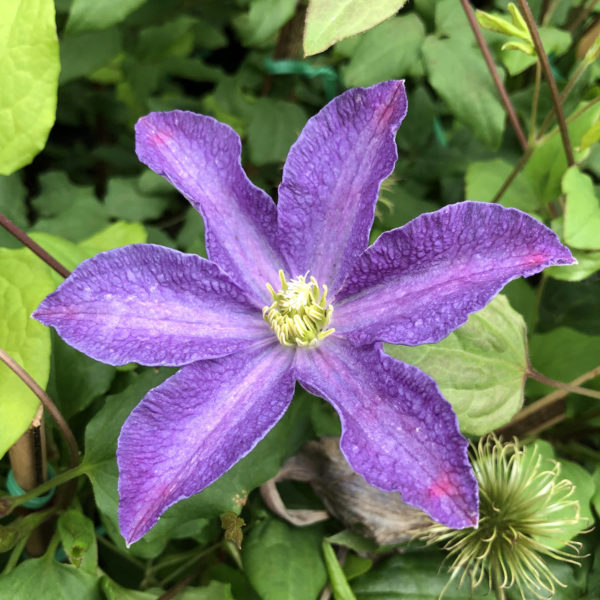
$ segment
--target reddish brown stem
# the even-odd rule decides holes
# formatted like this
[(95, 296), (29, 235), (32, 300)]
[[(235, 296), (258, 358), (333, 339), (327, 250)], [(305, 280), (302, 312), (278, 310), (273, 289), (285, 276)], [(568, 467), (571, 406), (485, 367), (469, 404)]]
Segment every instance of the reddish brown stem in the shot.
[(33, 252), (60, 275), (65, 278), (70, 275), (70, 271), (66, 268), (47, 252), (29, 236), (7, 217), (4, 214), (0, 213), (0, 225), (3, 227), (16, 238)]
[(474, 12), (468, 0), (461, 0), (461, 4), (469, 22), (488, 68), (506, 111), (509, 119), (524, 152), (528, 146), (527, 139), (516, 114), (505, 87), (495, 66), (489, 50), (477, 23)]
[(77, 443), (73, 434), (66, 421), (54, 403), (46, 393), (29, 374), (25, 369), (21, 366), (0, 347), (0, 360), (6, 364), (31, 390), (39, 399), (45, 408), (52, 417), (62, 433), (66, 441), (69, 448), (69, 468), (77, 467), (79, 460), (79, 451)]
[(550, 64), (542, 43), (537, 26), (528, 4), (527, 0), (518, 0), (519, 6), (526, 22), (547, 82), (550, 89), (553, 104), (556, 115), (568, 165), (571, 166), (575, 164), (574, 157), (570, 141), (566, 122), (559, 94), (554, 77), (551, 70)]

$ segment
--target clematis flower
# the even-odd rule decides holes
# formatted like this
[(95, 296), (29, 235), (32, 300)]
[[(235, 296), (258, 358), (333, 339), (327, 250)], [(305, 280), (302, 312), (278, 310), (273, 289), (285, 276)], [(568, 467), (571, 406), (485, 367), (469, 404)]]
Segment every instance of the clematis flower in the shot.
[(112, 364), (173, 365), (182, 369), (146, 395), (124, 423), (118, 445), (120, 530), (129, 544), (143, 536), (169, 506), (204, 489), (249, 452), (283, 415), (292, 399), (295, 382), (334, 405), (342, 422), (341, 448), (352, 467), (370, 483), (385, 490), (393, 490), (443, 524), (458, 529), (478, 524), (478, 489), (454, 412), (432, 379), (418, 369), (384, 354), (381, 342), (411, 345), (437, 342), (466, 321), (469, 314), (484, 307), (508, 280), (533, 274), (550, 265), (570, 264), (575, 261), (553, 232), (523, 212), (491, 204), (464, 202), (421, 216), (401, 228), (386, 232), (367, 248), (380, 183), (392, 172), (397, 156), (395, 134), (408, 109), (403, 81), (389, 81), (364, 89), (351, 89), (332, 101), (307, 123), (285, 162), (277, 205), (248, 179), (240, 164), (241, 143), (235, 131), (212, 118), (183, 111), (149, 114), (136, 124), (136, 149), (140, 160), (172, 183), (204, 217), (208, 260), (154, 245), (134, 245), (104, 252), (82, 263), (62, 285), (42, 302), (34, 317), (55, 328), (67, 342), (93, 358)]

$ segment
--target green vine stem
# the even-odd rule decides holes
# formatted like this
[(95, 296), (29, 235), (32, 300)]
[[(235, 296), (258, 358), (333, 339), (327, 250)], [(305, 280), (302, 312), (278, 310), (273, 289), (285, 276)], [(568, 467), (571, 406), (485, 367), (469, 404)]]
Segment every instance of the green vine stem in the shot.
[(462, 6), (483, 56), (506, 111), (509, 119), (521, 146), (523, 151), (527, 151), (528, 145), (527, 138), (521, 126), (513, 106), (503, 83), (495, 66), (489, 50), (477, 23), (473, 10), (468, 0), (461, 0)]
[(529, 144), (531, 145), (535, 142), (536, 136), (536, 127), (541, 81), (541, 72), (540, 61), (536, 62), (534, 92), (531, 111), (529, 135)]
[(70, 275), (70, 271), (66, 268), (46, 251), (29, 236), (7, 217), (4, 214), (0, 213), (0, 225), (27, 247), (60, 275), (65, 278)]
[(14, 509), (30, 500), (46, 493), (52, 489), (89, 472), (93, 467), (85, 462), (73, 468), (63, 472), (51, 479), (46, 481), (35, 488), (19, 496), (7, 496), (0, 498), (0, 518), (9, 515)]
[(527, 0), (518, 0), (518, 3), (529, 30), (535, 47), (538, 59), (540, 63), (550, 90), (553, 103), (558, 122), (559, 128), (568, 165), (571, 166), (575, 164), (572, 147), (569, 139), (567, 127), (555, 79), (552, 73), (548, 58), (544, 49), (535, 20), (532, 14), (529, 6)]

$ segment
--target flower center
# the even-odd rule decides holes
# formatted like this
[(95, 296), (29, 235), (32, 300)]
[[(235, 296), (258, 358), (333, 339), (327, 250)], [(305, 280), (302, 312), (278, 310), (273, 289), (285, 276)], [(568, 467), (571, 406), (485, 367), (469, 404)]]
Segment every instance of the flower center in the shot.
[(281, 290), (276, 292), (270, 284), (266, 284), (273, 300), (272, 305), (263, 307), (263, 316), (272, 328), (281, 344), (286, 345), (311, 346), (333, 333), (335, 329), (325, 329), (330, 320), (333, 310), (331, 305), (327, 306), (327, 286), (323, 285), (322, 294), (315, 278), (311, 276), (307, 282), (307, 274), (287, 281), (282, 270), (280, 270)]

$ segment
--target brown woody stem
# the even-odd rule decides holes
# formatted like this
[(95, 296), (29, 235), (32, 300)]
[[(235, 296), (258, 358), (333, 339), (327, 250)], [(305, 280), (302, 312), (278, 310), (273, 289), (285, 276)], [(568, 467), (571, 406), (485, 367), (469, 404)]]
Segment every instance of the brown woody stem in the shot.
[(488, 47), (479, 28), (474, 12), (468, 0), (461, 0), (462, 6), (483, 56), (506, 111), (509, 119), (521, 146), (523, 151), (526, 151), (528, 146), (527, 139), (519, 121), (506, 89), (495, 66)]
[(0, 347), (0, 360), (6, 364), (31, 390), (39, 399), (44, 407), (52, 417), (62, 433), (66, 441), (69, 448), (69, 467), (73, 468), (79, 464), (79, 451), (77, 443), (71, 430), (63, 416), (47, 394), (28, 373)]
[(568, 165), (571, 166), (575, 164), (573, 153), (569, 137), (563, 109), (561, 103), (559, 94), (554, 77), (551, 70), (550, 64), (542, 43), (536, 23), (529, 6), (527, 0), (518, 0), (519, 6), (526, 22), (539, 60), (551, 93), (552, 100), (557, 117), (561, 136), (567, 160)]
[(0, 213), (0, 225), (10, 233), (33, 252), (60, 275), (65, 278), (70, 275), (70, 271), (67, 269), (46, 251), (29, 236), (7, 217), (4, 214)]

